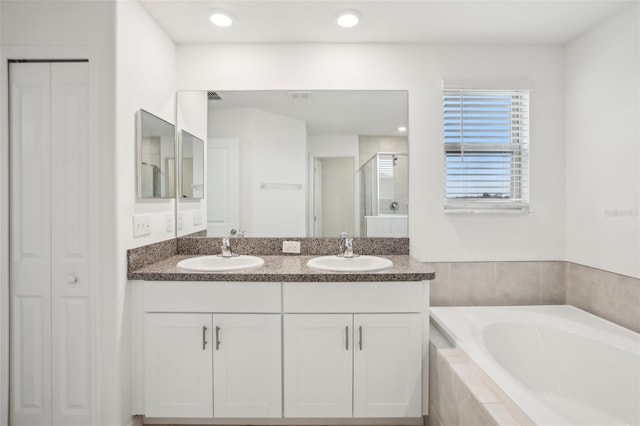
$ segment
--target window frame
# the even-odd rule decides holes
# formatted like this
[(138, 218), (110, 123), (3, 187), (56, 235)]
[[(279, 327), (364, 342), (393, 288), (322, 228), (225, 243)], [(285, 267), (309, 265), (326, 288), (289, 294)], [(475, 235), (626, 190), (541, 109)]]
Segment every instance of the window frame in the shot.
[[(530, 90), (444, 89), (442, 102), (443, 114), (443, 144), (445, 163), (445, 182), (444, 213), (530, 213), (529, 185), (530, 177), (529, 161), (530, 139), (529, 131), (530, 109)], [(460, 131), (459, 142), (447, 142), (447, 114), (453, 111), (447, 109), (447, 101), (458, 95), (462, 101), (465, 97), (476, 97), (484, 96), (509, 96), (511, 104), (509, 114), (509, 143), (465, 142), (464, 138), (464, 106), (460, 104)], [(483, 198), (476, 195), (467, 197), (451, 197), (450, 189), (452, 181), (464, 184), (464, 179), (457, 181), (450, 180), (452, 169), (448, 160), (457, 155), (463, 158), (465, 154), (478, 157), (494, 155), (511, 155), (509, 170), (510, 189), (508, 198)], [(460, 167), (454, 170), (465, 172), (465, 167)]]

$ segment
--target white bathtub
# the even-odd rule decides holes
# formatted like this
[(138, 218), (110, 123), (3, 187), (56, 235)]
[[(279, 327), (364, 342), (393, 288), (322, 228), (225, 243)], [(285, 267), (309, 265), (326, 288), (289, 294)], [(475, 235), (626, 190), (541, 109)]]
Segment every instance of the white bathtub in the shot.
[(571, 306), (525, 306), (517, 307), (431, 307), (431, 321), (450, 341), (466, 352), (513, 401), (538, 425), (578, 425), (583, 426), (640, 425), (640, 335)]

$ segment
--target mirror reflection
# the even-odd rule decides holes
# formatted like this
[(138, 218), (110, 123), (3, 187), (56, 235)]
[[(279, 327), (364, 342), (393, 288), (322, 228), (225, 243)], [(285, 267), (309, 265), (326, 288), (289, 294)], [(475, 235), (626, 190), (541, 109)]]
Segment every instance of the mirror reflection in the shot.
[[(248, 237), (337, 237), (344, 231), (355, 237), (407, 237), (408, 188), (407, 91), (209, 91), (207, 104), (206, 191), (206, 209), (205, 216), (206, 236), (215, 237), (244, 235)], [(178, 111), (179, 116), (184, 117), (185, 111)]]
[(137, 113), (137, 152), (138, 198), (175, 198), (175, 127), (170, 123), (142, 109)]
[(181, 194), (182, 198), (187, 198), (198, 199), (205, 198), (204, 171), (204, 141), (198, 138), (185, 130), (181, 130)]

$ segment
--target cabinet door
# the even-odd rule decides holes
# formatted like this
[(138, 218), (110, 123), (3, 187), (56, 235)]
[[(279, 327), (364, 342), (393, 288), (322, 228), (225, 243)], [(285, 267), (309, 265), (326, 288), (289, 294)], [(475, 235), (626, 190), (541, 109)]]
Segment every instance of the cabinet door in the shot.
[(213, 318), (214, 386), (214, 412), (216, 417), (281, 417), (281, 314), (214, 314)]
[(212, 343), (212, 318), (210, 314), (152, 313), (145, 316), (145, 416), (150, 417), (213, 417)]
[(352, 417), (352, 360), (353, 338), (352, 326), (353, 318), (351, 314), (286, 314), (284, 318), (284, 363), (285, 417)]
[(354, 319), (354, 417), (421, 417), (421, 390), (422, 386), (421, 363), (422, 344), (421, 335), (422, 327), (421, 314), (355, 314)]

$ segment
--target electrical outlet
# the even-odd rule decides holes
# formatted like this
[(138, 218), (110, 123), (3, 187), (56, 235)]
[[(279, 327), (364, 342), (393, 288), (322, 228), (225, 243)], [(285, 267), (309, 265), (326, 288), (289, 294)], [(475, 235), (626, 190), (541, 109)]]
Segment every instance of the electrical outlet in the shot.
[(133, 215), (133, 233), (134, 237), (138, 237), (147, 235), (151, 235), (150, 222), (150, 215)]
[(178, 230), (182, 230), (183, 228), (183, 213), (177, 213), (177, 228)]
[(166, 232), (172, 232), (173, 230), (173, 222), (174, 224), (173, 214), (171, 213), (166, 213), (165, 219), (166, 227)]
[(193, 225), (196, 226), (201, 225), (203, 217), (202, 216), (202, 211), (200, 210), (195, 210), (193, 216)]
[(283, 253), (287, 253), (300, 254), (300, 242), (296, 241), (283, 241), (282, 250)]

